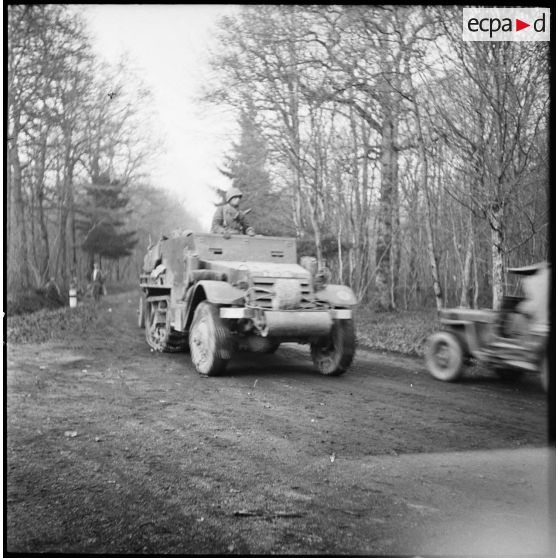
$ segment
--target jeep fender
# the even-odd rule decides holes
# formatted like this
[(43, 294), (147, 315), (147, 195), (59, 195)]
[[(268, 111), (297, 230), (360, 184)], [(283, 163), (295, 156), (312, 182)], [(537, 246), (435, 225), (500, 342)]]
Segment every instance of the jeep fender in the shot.
[(334, 307), (349, 307), (357, 304), (357, 300), (355, 295), (351, 288), (344, 285), (337, 285), (327, 284), (324, 288), (317, 291), (315, 293), (316, 300), (327, 303)]

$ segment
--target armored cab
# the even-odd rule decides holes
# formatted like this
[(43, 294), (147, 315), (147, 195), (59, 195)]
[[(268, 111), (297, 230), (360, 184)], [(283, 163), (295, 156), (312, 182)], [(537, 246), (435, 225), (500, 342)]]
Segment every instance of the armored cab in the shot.
[(296, 342), (310, 345), (312, 359), (317, 369), (324, 375), (340, 375), (350, 367), (355, 351), (355, 334), (352, 310), (357, 301), (353, 291), (347, 286), (327, 284), (326, 274), (317, 271), (314, 258), (302, 258), (304, 266), (297, 263), (296, 243), (294, 238), (209, 234), (186, 232), (173, 238), (165, 238), (149, 249), (145, 257), (140, 282), (142, 293), (139, 308), (139, 326), (145, 328), (146, 341), (156, 351), (180, 351), (189, 349), (193, 364), (201, 375), (216, 375), (223, 372), (236, 351), (273, 352), (284, 342)]

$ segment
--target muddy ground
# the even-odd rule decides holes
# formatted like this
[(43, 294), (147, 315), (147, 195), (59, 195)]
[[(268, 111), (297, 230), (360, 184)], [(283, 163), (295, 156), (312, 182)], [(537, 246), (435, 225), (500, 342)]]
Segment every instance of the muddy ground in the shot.
[(516, 383), (502, 382), (488, 370), (476, 369), (460, 384), (438, 383), (426, 373), (421, 360), (360, 350), (350, 371), (338, 378), (323, 377), (312, 369), (308, 347), (282, 346), (275, 355), (236, 357), (224, 378), (202, 378), (192, 368), (188, 355), (151, 353), (136, 325), (136, 294), (108, 296), (100, 305), (107, 324), (81, 340), (68, 331), (63, 341), (34, 345), (9, 345), (7, 351), (6, 494), (7, 550), (20, 552), (125, 553), (484, 554), (554, 554), (554, 452), (547, 447), (548, 403), (536, 377), (527, 375)]

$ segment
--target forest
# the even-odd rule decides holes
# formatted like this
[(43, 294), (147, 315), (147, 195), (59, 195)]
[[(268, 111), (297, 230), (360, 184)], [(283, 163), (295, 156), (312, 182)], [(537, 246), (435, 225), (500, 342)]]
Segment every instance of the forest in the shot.
[(96, 261), (111, 281), (136, 282), (146, 246), (167, 228), (196, 228), (200, 225), (168, 192), (160, 189), (149, 178), (151, 159), (157, 152), (157, 144), (149, 114), (150, 92), (125, 56), (112, 65), (96, 57), (83, 19), (64, 5), (13, 5), (8, 7), (8, 107), (6, 245), (6, 286), (10, 300), (44, 285), (51, 276), (65, 291), (74, 276), (86, 282)]
[[(250, 216), (258, 234), (296, 236), (299, 255), (313, 255), (331, 270), (333, 280), (352, 286), (362, 304), (381, 310), (404, 310), (450, 306), (497, 307), (506, 288), (505, 268), (548, 260), (551, 241), (549, 226), (550, 194), (550, 51), (545, 42), (463, 42), (461, 8), (446, 6), (245, 5), (233, 16), (223, 17), (215, 31), (219, 43), (210, 56), (213, 79), (200, 92), (200, 104), (223, 104), (236, 109), (240, 134), (224, 156), (220, 171), (244, 192), (243, 206), (253, 208)], [(143, 110), (129, 98), (132, 91), (148, 104), (149, 90), (124, 62), (111, 68), (94, 57), (83, 21), (63, 5), (13, 6), (8, 9), (8, 93), (6, 286), (11, 296), (39, 286), (52, 276), (66, 286), (73, 274), (85, 275), (98, 259), (114, 281), (135, 282), (147, 243), (164, 228), (200, 228), (194, 218), (149, 180), (150, 156), (156, 151)]]

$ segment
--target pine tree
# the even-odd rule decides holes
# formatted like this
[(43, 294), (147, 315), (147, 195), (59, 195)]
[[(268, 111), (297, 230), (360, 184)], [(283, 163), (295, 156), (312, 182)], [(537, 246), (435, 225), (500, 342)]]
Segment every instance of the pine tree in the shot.
[(273, 188), (272, 182), (266, 166), (268, 151), (265, 139), (256, 120), (256, 110), (249, 104), (240, 114), (239, 122), (241, 133), (239, 142), (233, 144), (232, 153), (226, 159), (225, 168), (219, 170), (226, 176), (232, 179), (232, 185), (243, 192), (242, 209), (252, 209), (248, 218), (256, 233), (271, 236), (289, 236), (294, 235), (294, 228), (290, 220), (291, 211), (288, 194)]
[(90, 184), (85, 186), (83, 200), (77, 211), (80, 217), (76, 221), (76, 226), (84, 235), (82, 249), (89, 254), (93, 263), (95, 256), (116, 260), (132, 254), (132, 250), (137, 243), (135, 236), (135, 231), (126, 231), (124, 227), (131, 210), (127, 209), (129, 198), (125, 193), (126, 184), (117, 180), (112, 180), (106, 175), (101, 175)]

